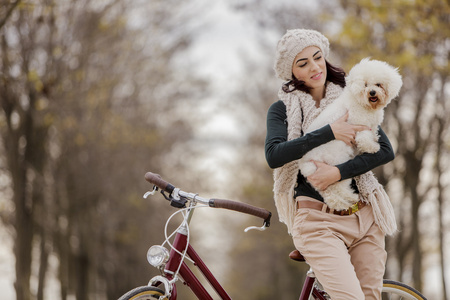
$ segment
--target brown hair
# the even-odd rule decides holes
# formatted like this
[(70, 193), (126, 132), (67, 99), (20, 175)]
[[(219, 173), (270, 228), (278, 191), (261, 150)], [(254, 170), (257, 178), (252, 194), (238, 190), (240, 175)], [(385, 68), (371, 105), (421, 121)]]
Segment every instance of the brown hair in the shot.
[[(345, 76), (346, 74), (344, 70), (331, 64), (326, 60), (325, 60), (327, 72), (327, 76), (326, 80), (336, 84), (344, 88), (346, 84), (345, 81)], [(298, 90), (309, 93), (310, 88), (306, 86), (304, 81), (299, 80), (292, 74), (293, 79), (285, 83), (282, 88), (284, 92), (289, 93)]]

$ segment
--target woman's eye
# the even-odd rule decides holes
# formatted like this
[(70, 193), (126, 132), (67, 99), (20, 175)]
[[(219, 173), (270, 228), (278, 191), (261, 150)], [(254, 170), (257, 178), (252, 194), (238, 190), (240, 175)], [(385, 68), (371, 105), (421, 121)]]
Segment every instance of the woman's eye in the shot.
[(306, 66), (307, 63), (302, 63), (304, 64), (299, 65), (299, 67), (303, 67)]
[(322, 56), (318, 56), (320, 57), (316, 57), (316, 60), (318, 60), (322, 58)]

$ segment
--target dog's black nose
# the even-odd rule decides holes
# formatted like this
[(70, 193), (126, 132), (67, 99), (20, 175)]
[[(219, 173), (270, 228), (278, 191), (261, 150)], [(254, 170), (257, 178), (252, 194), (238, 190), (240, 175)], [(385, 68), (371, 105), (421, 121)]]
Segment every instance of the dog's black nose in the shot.
[(375, 96), (376, 95), (376, 91), (372, 90), (371, 89), (370, 94), (371, 96)]

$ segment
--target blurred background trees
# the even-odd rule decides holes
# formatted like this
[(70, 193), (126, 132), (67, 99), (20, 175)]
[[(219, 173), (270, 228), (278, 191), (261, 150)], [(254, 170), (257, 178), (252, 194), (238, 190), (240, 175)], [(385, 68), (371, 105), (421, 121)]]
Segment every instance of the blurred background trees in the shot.
[[(425, 291), (431, 299), (447, 299), (445, 267), (448, 242), (449, 155), (449, 77), (450, 9), (447, 1), (313, 1), (300, 4), (295, 1), (274, 2), (265, 0), (227, 1), (221, 3), (243, 20), (241, 26), (251, 26), (252, 49), (242, 49), (239, 78), (230, 78), (231, 85), (216, 79), (221, 70), (208, 70), (206, 77), (194, 72), (198, 67), (190, 57), (196, 38), (211, 27), (200, 18), (211, 3), (194, 0), (183, 2), (157, 0), (145, 1), (112, 0), (108, 1), (0, 0), (0, 195), (0, 217), (14, 244), (16, 300), (47, 299), (116, 299), (127, 290), (145, 283), (156, 272), (144, 261), (148, 245), (161, 242), (164, 222), (172, 210), (159, 198), (145, 202), (141, 196), (149, 187), (142, 178), (146, 170), (156, 172), (185, 189), (218, 197), (239, 199), (271, 210), (274, 214), (272, 225), (265, 233), (241, 231), (248, 225), (254, 225), (255, 220), (239, 217), (232, 213), (201, 212), (193, 218), (212, 239), (206, 240), (194, 235), (213, 272), (215, 265), (220, 271), (219, 276), (232, 296), (250, 299), (295, 299), (298, 295), (306, 266), (288, 260), (287, 255), (294, 247), (284, 225), (279, 223), (272, 197), (272, 173), (264, 160), (265, 115), (281, 83), (275, 79), (272, 66), (276, 42), (287, 29), (305, 27), (320, 30), (331, 39), (331, 60), (347, 70), (362, 58), (370, 56), (399, 67), (404, 80), (401, 96), (388, 107), (383, 125), (396, 151), (395, 161), (375, 171), (384, 184), (396, 209), (400, 232), (387, 240), (388, 254), (387, 277), (403, 281)], [(235, 140), (212, 131), (213, 139), (202, 139), (198, 133), (206, 131), (203, 120), (213, 120), (219, 110), (239, 125)], [(227, 255), (219, 259), (207, 255), (211, 249)], [(213, 155), (226, 152), (225, 164)], [(208, 232), (205, 223), (214, 229)]]
[[(9, 183), (6, 191), (15, 207), (8, 211), (2, 211), (2, 218), (14, 238), (14, 252), (16, 259), (16, 277), (15, 288), (18, 299), (44, 299), (50, 259), (58, 261), (55, 276), (60, 284), (60, 298), (65, 299), (74, 294), (77, 299), (113, 299), (140, 280), (148, 270), (141, 259), (149, 242), (146, 238), (151, 228), (163, 229), (163, 214), (155, 214), (159, 206), (144, 205), (141, 194), (147, 188), (142, 176), (149, 169), (158, 170), (163, 158), (177, 161), (171, 154), (174, 140), (181, 144), (189, 139), (191, 132), (190, 126), (180, 117), (169, 118), (166, 114), (176, 114), (177, 102), (194, 98), (204, 84), (173, 64), (178, 54), (188, 46), (192, 28), (179, 26), (189, 18), (185, 5), (170, 8), (167, 1), (152, 1), (152, 5), (136, 2), (117, 1), (23, 1), (17, 5), (1, 30), (1, 68), (0, 91), (1, 97), (2, 173), (7, 175)], [(29, 286), (32, 278), (38, 281), (37, 288)], [(39, 266), (35, 273), (32, 268), (35, 263)], [(192, 106), (193, 100), (186, 100)]]

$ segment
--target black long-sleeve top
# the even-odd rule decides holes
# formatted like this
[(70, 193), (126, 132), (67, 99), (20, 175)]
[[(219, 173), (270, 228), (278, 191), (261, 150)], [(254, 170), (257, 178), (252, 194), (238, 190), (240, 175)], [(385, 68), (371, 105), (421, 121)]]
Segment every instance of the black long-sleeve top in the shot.
[[(280, 167), (289, 162), (299, 159), (308, 152), (316, 147), (335, 139), (330, 124), (288, 142), (286, 107), (284, 103), (280, 100), (272, 104), (268, 111), (267, 118), (267, 133), (265, 143), (265, 151), (266, 159), (270, 167), (274, 169)], [(363, 153), (344, 163), (336, 166), (339, 170), (341, 175), (341, 180), (351, 178), (365, 173), (394, 159), (394, 153), (391, 145), (384, 131), (379, 127), (378, 133), (379, 137), (380, 150), (374, 154), (367, 153)], [(294, 196), (307, 196), (322, 201), (324, 200), (317, 191), (311, 186), (303, 175), (299, 171)], [(354, 189), (357, 191), (356, 185), (353, 184)]]

